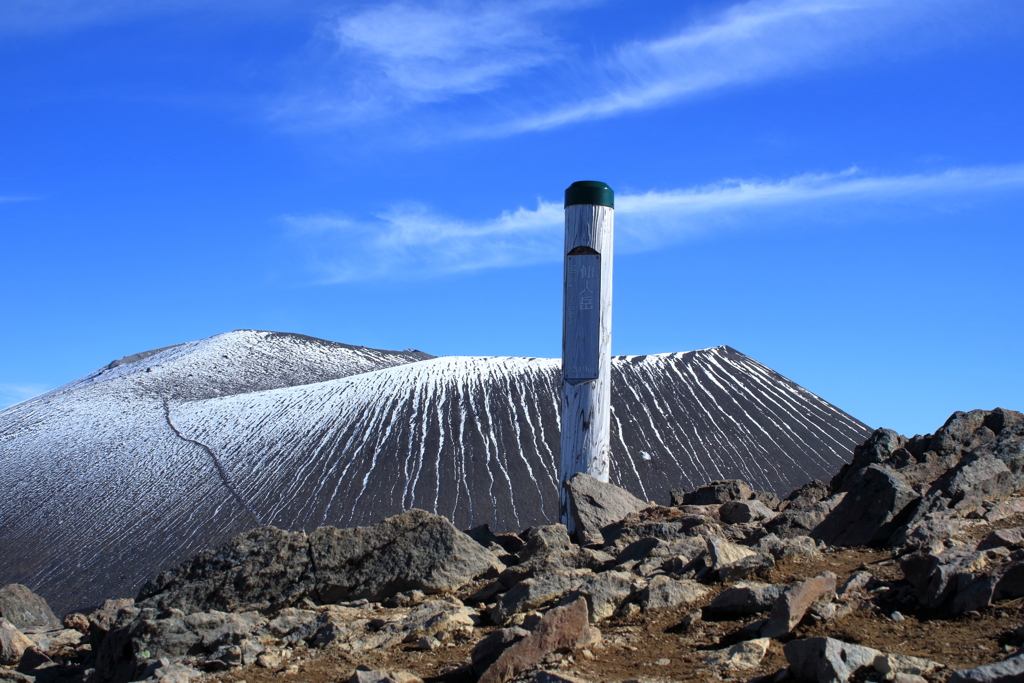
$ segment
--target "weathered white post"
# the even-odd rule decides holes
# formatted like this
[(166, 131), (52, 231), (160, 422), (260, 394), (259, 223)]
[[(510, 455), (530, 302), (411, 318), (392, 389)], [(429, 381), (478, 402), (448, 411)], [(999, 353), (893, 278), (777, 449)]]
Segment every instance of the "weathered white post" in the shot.
[(611, 308), (614, 205), (614, 191), (604, 183), (596, 181), (580, 181), (572, 184), (565, 192), (565, 243), (562, 364), (560, 487), (560, 517), (572, 536), (574, 530), (569, 508), (568, 492), (565, 483), (575, 474), (583, 472), (607, 483), (609, 475), (610, 439)]

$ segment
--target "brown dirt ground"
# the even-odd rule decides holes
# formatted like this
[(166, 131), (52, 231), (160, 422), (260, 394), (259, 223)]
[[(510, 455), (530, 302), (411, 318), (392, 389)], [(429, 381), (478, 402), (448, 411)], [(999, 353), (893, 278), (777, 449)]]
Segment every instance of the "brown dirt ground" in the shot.
[[(729, 645), (729, 636), (757, 617), (740, 620), (703, 621), (685, 633), (679, 626), (686, 614), (708, 605), (723, 587), (717, 586), (700, 602), (682, 609), (607, 621), (600, 625), (604, 641), (591, 649), (593, 660), (578, 652), (555, 658), (545, 667), (597, 682), (615, 682), (638, 678), (654, 681), (745, 681), (786, 667), (781, 642), (773, 641), (768, 654), (756, 670), (714, 672), (700, 661), (705, 651)], [(830, 636), (887, 652), (930, 658), (956, 670), (1003, 660), (1013, 648), (1007, 644), (1007, 633), (1022, 625), (1024, 598), (996, 605), (979, 612), (952, 618), (907, 609), (902, 622), (894, 621), (885, 594), (877, 602), (831, 622), (817, 623), (807, 619), (793, 631), (792, 637)], [(375, 669), (406, 669), (425, 679), (453, 683), (470, 683), (475, 679), (463, 668), (476, 641), (465, 641), (426, 653), (410, 646), (367, 653), (355, 658), (337, 650), (301, 651), (286, 664), (298, 664), (298, 671), (270, 670), (250, 666), (210, 678), (220, 683), (335, 683), (346, 680), (360, 663)], [(904, 583), (899, 565), (891, 551), (855, 548), (827, 552), (812, 562), (782, 563), (763, 579), (776, 583), (800, 580), (829, 570), (837, 575), (841, 584), (857, 569), (868, 569), (880, 581), (891, 583), (893, 596)], [(992, 524), (982, 523), (965, 531), (964, 538), (981, 538), (995, 529), (1024, 525), (1024, 514)], [(478, 640), (491, 629), (481, 629)], [(669, 664), (655, 664), (668, 658)]]

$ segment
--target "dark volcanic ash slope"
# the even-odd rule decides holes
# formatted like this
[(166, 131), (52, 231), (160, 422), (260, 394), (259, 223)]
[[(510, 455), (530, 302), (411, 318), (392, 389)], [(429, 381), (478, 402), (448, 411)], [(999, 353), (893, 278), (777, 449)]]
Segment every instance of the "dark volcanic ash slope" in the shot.
[[(0, 412), (0, 495), (18, 502), (0, 512), (0, 583), (19, 582), (35, 588), (60, 610), (85, 605), (113, 595), (130, 596), (158, 570), (253, 526), (269, 524), (291, 529), (368, 524), (414, 506), (444, 515), (462, 528), (486, 522), (501, 532), (552, 521), (557, 515), (558, 360), (528, 358), (429, 357), (425, 354), (375, 351), (300, 337), (248, 331), (165, 349)], [(613, 361), (612, 480), (643, 498), (666, 503), (669, 487), (692, 487), (713, 479), (743, 478), (758, 488), (785, 493), (811, 478), (829, 478), (870, 431), (864, 424), (728, 346), (694, 352), (617, 358)]]

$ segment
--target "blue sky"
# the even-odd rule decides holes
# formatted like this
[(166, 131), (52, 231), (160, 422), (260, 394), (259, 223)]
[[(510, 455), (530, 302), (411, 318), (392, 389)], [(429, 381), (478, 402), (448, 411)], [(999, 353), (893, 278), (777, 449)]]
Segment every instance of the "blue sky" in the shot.
[(613, 353), (660, 353), (728, 344), (775, 369), (869, 424), (912, 433), (934, 431), (954, 409), (1024, 407), (1021, 311), (1024, 197), (1024, 5), (1017, 0), (776, 0), (733, 2), (308, 2), (215, 0), (7, 0), (0, 8), (0, 321), (0, 407), (64, 383), (124, 355), (242, 328), (288, 331), (381, 348), (417, 348), (434, 354), (558, 356), (560, 349), (562, 190), (576, 179), (603, 179), (617, 191)]

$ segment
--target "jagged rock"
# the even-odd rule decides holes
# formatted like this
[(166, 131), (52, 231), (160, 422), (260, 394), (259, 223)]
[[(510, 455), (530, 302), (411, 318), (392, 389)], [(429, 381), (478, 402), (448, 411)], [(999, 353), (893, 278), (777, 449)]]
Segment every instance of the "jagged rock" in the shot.
[(778, 638), (789, 633), (800, 621), (811, 606), (821, 600), (829, 600), (835, 596), (837, 578), (835, 574), (829, 572), (796, 584), (789, 589), (774, 602), (768, 621), (760, 632), (763, 638)]
[(1024, 513), (1024, 499), (1019, 499), (1008, 500), (995, 503), (992, 507), (987, 510), (984, 516), (985, 521), (992, 523), (1012, 516), (1018, 514)]
[(138, 612), (134, 605), (134, 599), (114, 599), (104, 601), (100, 608), (89, 615), (90, 631), (95, 630), (102, 634), (116, 628), (122, 627), (131, 621)]
[(771, 608), (774, 603), (785, 591), (787, 586), (752, 582), (742, 582), (722, 591), (712, 602), (708, 608), (710, 612), (725, 615), (748, 615), (766, 611)]
[(848, 487), (847, 495), (814, 530), (811, 536), (830, 545), (847, 546), (858, 546), (887, 541), (901, 522), (900, 513), (920, 496), (894, 473), (881, 466), (872, 464), (846, 478), (843, 485)]
[(775, 567), (775, 562), (772, 556), (764, 553), (756, 553), (719, 568), (718, 574), (721, 582), (730, 583), (743, 580), (752, 576), (764, 574)]
[(17, 665), (25, 651), (33, 647), (33, 643), (18, 629), (9, 621), (5, 618), (0, 618), (0, 664), (11, 665)]
[(317, 599), (326, 604), (346, 599), (363, 598), (378, 601), (398, 592), (416, 589), (430, 595), (453, 591), (491, 570), (497, 572), (504, 568), (494, 555), (455, 528), (446, 518), (419, 510), (411, 510), (372, 526), (344, 529), (322, 527), (311, 534), (309, 540), (310, 553), (315, 571)]
[(404, 642), (413, 642), (424, 636), (439, 636), (466, 626), (476, 626), (479, 621), (479, 616), (475, 611), (465, 607), (459, 600), (450, 597), (443, 599), (426, 602), (418, 606), (408, 613), (405, 619), (397, 624), (397, 628), (406, 634), (404, 638)]
[(800, 536), (809, 536), (840, 503), (845, 499), (845, 492), (824, 499), (806, 508), (788, 508), (781, 512), (774, 518), (764, 523), (763, 527), (766, 532), (784, 538)]
[(503, 683), (512, 677), (537, 665), (543, 657), (559, 649), (571, 649), (588, 646), (600, 640), (600, 631), (589, 625), (589, 611), (585, 600), (581, 599), (571, 604), (552, 609), (545, 615), (530, 634), (504, 651), (496, 661), (481, 676), (478, 683)]
[(824, 482), (817, 480), (813, 480), (791, 492), (780, 507), (783, 510), (803, 510), (811, 508), (821, 501), (829, 496), (829, 486)]
[(676, 506), (683, 505), (706, 505), (722, 503), (729, 501), (739, 501), (751, 499), (753, 491), (747, 483), (741, 480), (720, 480), (707, 483), (690, 492), (680, 489), (671, 490), (672, 505)]
[(886, 680), (891, 680), (898, 675), (921, 676), (919, 677), (929, 676), (945, 666), (941, 664), (927, 659), (905, 655), (882, 653), (874, 659), (873, 666), (876, 671), (886, 676)]
[(863, 591), (873, 579), (872, 573), (862, 570), (853, 573), (837, 592), (839, 598), (845, 599)]
[(846, 683), (854, 672), (863, 667), (872, 667), (876, 658), (882, 654), (877, 650), (847, 643), (835, 639), (817, 637), (790, 641), (784, 645), (784, 651), (792, 676), (798, 681), (811, 681), (819, 683)]
[(593, 574), (590, 570), (553, 570), (540, 573), (532, 578), (519, 582), (501, 597), (488, 614), (495, 624), (505, 624), (512, 615), (533, 610), (546, 604), (557, 600), (570, 591), (576, 589), (584, 580)]
[(844, 492), (850, 490), (861, 470), (873, 465), (891, 465), (910, 464), (902, 461), (893, 462), (898, 459), (895, 454), (905, 452), (910, 455), (904, 447), (908, 443), (907, 439), (891, 429), (876, 429), (864, 443), (855, 447), (853, 459), (850, 463), (843, 466), (830, 482), (830, 492)]
[(660, 575), (652, 578), (640, 594), (640, 604), (644, 611), (674, 608), (684, 604), (696, 602), (705, 596), (711, 590), (695, 581), (689, 580), (677, 580), (665, 575)]
[(524, 563), (537, 558), (571, 552), (574, 548), (566, 527), (561, 524), (536, 526), (527, 531), (524, 548), (519, 552), (519, 562)]
[(1024, 546), (1024, 527), (1017, 527), (1013, 528), (994, 531), (987, 536), (978, 546), (978, 550), (984, 550), (999, 547), (1004, 547), (1012, 549), (1018, 549)]
[(676, 508), (652, 507), (630, 515), (620, 522), (607, 527), (602, 531), (607, 545), (620, 549), (640, 539), (653, 538), (669, 541), (676, 541), (683, 538), (714, 537), (720, 535), (720, 528), (717, 515), (688, 513)]
[(710, 652), (701, 659), (707, 665), (736, 670), (749, 670), (757, 668), (767, 652), (770, 642), (770, 638), (760, 638), (739, 643), (728, 648)]
[(372, 670), (367, 667), (361, 666), (357, 668), (349, 679), (348, 683), (423, 683), (422, 679), (406, 671), (390, 671)]
[(35, 683), (36, 679), (35, 677), (17, 671), (0, 669), (0, 681), (8, 681), (11, 683)]
[(1006, 463), (992, 455), (983, 455), (979, 457), (966, 458), (957, 466), (944, 489), (955, 504), (961, 501), (976, 501), (975, 506), (985, 500), (1001, 499), (1009, 496), (1015, 489), (1015, 478)]
[(4, 618), (22, 633), (38, 632), (61, 629), (61, 623), (42, 597), (38, 596), (25, 586), (20, 584), (9, 584), (0, 589), (0, 618)]
[(615, 558), (615, 564), (620, 565), (630, 562), (642, 563), (654, 559), (665, 559), (673, 557), (682, 557), (691, 560), (707, 552), (707, 544), (704, 540), (693, 538), (684, 538), (668, 541), (655, 538), (643, 538), (626, 546)]
[(312, 638), (318, 628), (319, 613), (311, 610), (304, 610), (293, 608), (285, 608), (277, 613), (269, 622), (267, 628), (268, 632), (280, 640), (290, 645), (294, 645), (300, 641)]
[(636, 578), (629, 573), (617, 571), (609, 571), (585, 578), (577, 588), (569, 592), (565, 598), (565, 602), (573, 602), (581, 596), (586, 600), (589, 611), (589, 617), (592, 624), (610, 617), (631, 597), (638, 587)]
[(133, 680), (146, 668), (147, 663), (165, 658), (172, 661), (186, 655), (205, 655), (211, 663), (230, 666), (253, 662), (262, 649), (251, 637), (253, 633), (267, 626), (267, 621), (259, 612), (237, 613), (212, 612), (183, 615), (180, 611), (158, 619), (156, 610), (148, 608), (143, 610), (127, 625), (114, 628), (104, 637), (96, 654), (96, 668), (98, 680), (108, 680), (117, 683)]
[(416, 640), (416, 645), (419, 650), (428, 651), (436, 650), (442, 646), (442, 642), (433, 636), (423, 636)]
[(781, 504), (781, 500), (776, 492), (770, 491), (753, 491), (753, 498), (759, 501), (772, 511), (777, 512)]
[(647, 503), (640, 500), (627, 491), (614, 485), (603, 482), (585, 473), (578, 473), (564, 483), (569, 499), (569, 511), (574, 523), (576, 540), (583, 544), (599, 544), (604, 542), (601, 528), (620, 521), (630, 514), (648, 507)]
[(774, 534), (770, 534), (760, 539), (755, 547), (756, 552), (769, 554), (777, 561), (802, 561), (817, 558), (821, 553), (818, 544), (815, 540), (807, 536), (794, 536), (787, 538), (780, 538)]
[(712, 538), (707, 541), (708, 551), (708, 567), (714, 572), (718, 572), (721, 568), (734, 563), (747, 557), (754, 555), (754, 551), (747, 547), (738, 545), (723, 539)]
[(719, 510), (719, 515), (722, 521), (728, 524), (738, 524), (764, 521), (774, 518), (777, 513), (770, 509), (762, 502), (756, 499), (739, 501), (729, 501), (722, 504)]
[(926, 517), (917, 523), (898, 530), (889, 541), (888, 546), (903, 546), (906, 551), (920, 550), (935, 553), (941, 553), (946, 549), (947, 543), (959, 530), (959, 524), (948, 516), (941, 514), (937, 516), (933, 514)]
[(270, 526), (251, 530), (237, 536), (220, 548), (205, 550), (176, 568), (160, 574), (153, 580), (144, 585), (137, 597), (140, 606), (162, 609), (176, 608), (185, 612), (234, 611), (258, 610), (268, 612), (292, 605), (314, 590), (314, 580), (309, 571), (309, 548), (305, 533), (284, 531)]
[(990, 557), (965, 546), (957, 546), (937, 555), (916, 552), (901, 559), (901, 567), (907, 580), (914, 589), (915, 596), (922, 606), (929, 608), (937, 608), (947, 601), (956, 591), (958, 575), (982, 570), (989, 565)]
[(65, 648), (78, 646), (83, 636), (81, 632), (74, 629), (62, 629), (57, 631), (51, 631), (42, 633), (26, 634), (29, 640), (33, 642), (34, 646), (41, 651), (49, 654), (53, 654)]
[(1024, 655), (1019, 655), (1003, 661), (966, 670), (958, 670), (951, 673), (947, 683), (1007, 683), (1016, 682), (1024, 679)]
[(161, 683), (188, 683), (193, 679), (201, 677), (203, 673), (193, 668), (183, 664), (169, 661), (165, 659), (159, 662), (161, 665), (152, 672), (152, 677)]
[(528, 630), (517, 627), (510, 627), (496, 630), (477, 643), (472, 650), (470, 656), (473, 669), (477, 676), (481, 676), (500, 656), (504, 651), (530, 634)]
[(495, 545), (499, 546), (504, 553), (515, 554), (521, 551), (525, 546), (524, 541), (514, 534), (496, 534), (492, 532), (488, 524), (483, 524), (463, 532), (484, 547), (489, 548)]
[(217, 610), (237, 611), (254, 610), (269, 612), (293, 605), (307, 595), (324, 604), (359, 598), (381, 600), (400, 591), (416, 589), (429, 594), (452, 591), (488, 571), (504, 568), (496, 557), (453, 526), (446, 518), (415, 509), (372, 526), (346, 529), (322, 527), (309, 535), (266, 527), (246, 532), (218, 549), (205, 551), (173, 570), (161, 574), (141, 589), (139, 605), (193, 612)]
[(83, 634), (87, 634), (89, 631), (89, 621), (86, 615), (79, 613), (71, 613), (64, 616), (61, 623), (68, 629), (73, 629), (78, 631)]
[(755, 544), (767, 534), (760, 522), (752, 522), (750, 523), (740, 523), (722, 526), (719, 534), (725, 539), (746, 546), (751, 546)]

